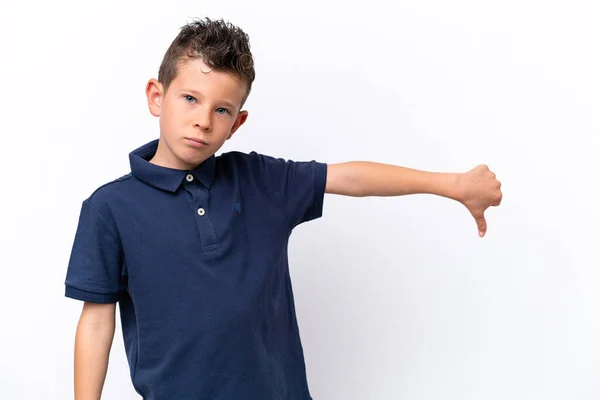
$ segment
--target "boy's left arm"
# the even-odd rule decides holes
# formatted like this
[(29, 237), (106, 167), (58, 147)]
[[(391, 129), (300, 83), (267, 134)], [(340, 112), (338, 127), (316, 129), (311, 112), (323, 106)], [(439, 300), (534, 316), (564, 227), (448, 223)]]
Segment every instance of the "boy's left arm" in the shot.
[(465, 173), (445, 173), (424, 171), (386, 164), (360, 161), (355, 161), (337, 164), (329, 164), (327, 170), (326, 193), (358, 197), (371, 196), (398, 196), (412, 194), (433, 194), (449, 198), (460, 202), (466, 207), (475, 219), (478, 227), (480, 238), (486, 234), (487, 226), (484, 216), (485, 210), (491, 206), (498, 206), (502, 200), (501, 183), (496, 179), (496, 175), (485, 165), (480, 165)]

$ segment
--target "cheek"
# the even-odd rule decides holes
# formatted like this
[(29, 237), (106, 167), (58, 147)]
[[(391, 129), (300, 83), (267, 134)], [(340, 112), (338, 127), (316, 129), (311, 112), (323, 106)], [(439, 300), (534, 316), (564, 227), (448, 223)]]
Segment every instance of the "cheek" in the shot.
[(232, 128), (235, 122), (235, 120), (231, 118), (223, 118), (222, 122), (221, 123), (222, 129), (227, 131), (227, 132), (231, 131)]
[(177, 125), (181, 125), (181, 123), (186, 121), (186, 117), (185, 113), (180, 110), (176, 107), (171, 106), (164, 109), (161, 115), (165, 127), (176, 127)]
[(233, 126), (233, 122), (231, 121), (224, 121), (221, 126), (220, 128), (220, 132), (222, 132), (222, 141), (224, 142), (227, 138)]

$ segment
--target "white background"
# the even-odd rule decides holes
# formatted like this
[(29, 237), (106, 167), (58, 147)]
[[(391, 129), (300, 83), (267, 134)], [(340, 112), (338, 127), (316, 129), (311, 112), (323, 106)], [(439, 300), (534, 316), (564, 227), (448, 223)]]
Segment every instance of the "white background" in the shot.
[[(81, 203), (97, 187), (128, 172), (128, 152), (158, 136), (158, 120), (149, 114), (143, 90), (148, 79), (156, 76), (164, 52), (183, 24), (195, 17), (224, 17), (249, 33), (258, 74), (248, 104), (249, 120), (222, 150), (256, 151), (288, 159), (333, 162), (352, 160), (378, 161), (433, 171), (465, 171), (481, 163), (488, 164), (502, 182), (503, 205), (487, 211), (489, 234), (480, 240), (474, 221), (462, 204), (436, 196), (419, 195), (395, 198), (354, 198), (327, 196), (323, 219), (298, 227), (290, 244), (291, 270), (311, 392), (315, 400), (358, 399), (588, 400), (600, 398), (600, 302), (598, 181), (600, 140), (600, 11), (594, 1), (388, 1), (348, 2), (320, 0), (290, 3), (250, 1), (104, 2), (3, 2), (0, 10), (1, 70), (1, 265), (0, 399), (71, 399), (73, 343), (81, 303), (64, 297), (64, 279)], [(118, 324), (103, 399), (135, 399)]]

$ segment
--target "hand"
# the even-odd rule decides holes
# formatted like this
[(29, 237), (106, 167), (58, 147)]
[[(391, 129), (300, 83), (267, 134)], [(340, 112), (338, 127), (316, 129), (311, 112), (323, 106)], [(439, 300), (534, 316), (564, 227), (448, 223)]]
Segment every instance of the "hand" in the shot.
[(487, 230), (487, 224), (484, 215), (485, 210), (491, 206), (499, 206), (502, 200), (501, 183), (496, 179), (496, 175), (485, 165), (480, 165), (467, 172), (459, 175), (459, 186), (461, 195), (458, 200), (467, 208), (476, 221), (480, 237), (484, 236)]

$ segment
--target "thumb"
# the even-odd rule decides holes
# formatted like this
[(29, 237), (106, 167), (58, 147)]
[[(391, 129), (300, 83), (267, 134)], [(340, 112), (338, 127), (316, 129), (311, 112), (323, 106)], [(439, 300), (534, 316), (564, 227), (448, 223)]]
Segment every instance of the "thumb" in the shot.
[(479, 236), (482, 237), (484, 236), (487, 230), (487, 224), (484, 216), (483, 213), (475, 217), (479, 233)]

